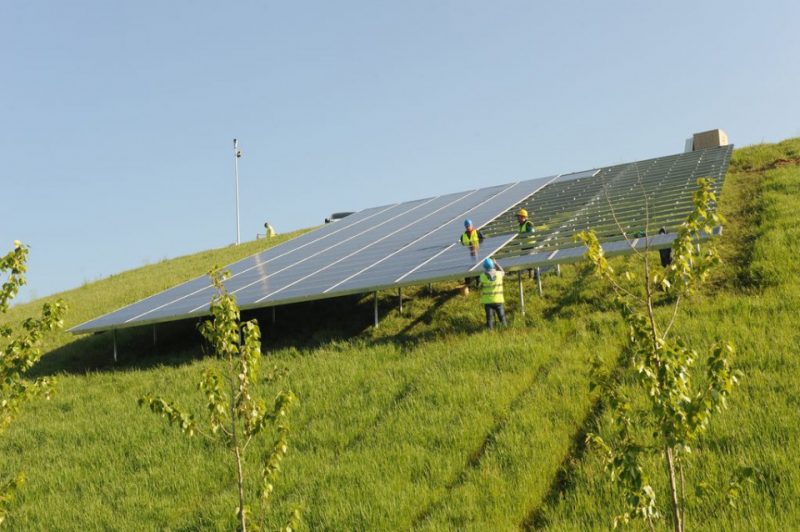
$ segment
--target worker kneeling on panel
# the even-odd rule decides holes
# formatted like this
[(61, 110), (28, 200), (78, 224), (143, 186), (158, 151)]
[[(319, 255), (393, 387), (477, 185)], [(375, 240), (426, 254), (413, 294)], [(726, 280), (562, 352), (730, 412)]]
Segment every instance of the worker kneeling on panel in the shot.
[(484, 273), (480, 275), (481, 296), (480, 301), (484, 306), (486, 315), (486, 321), (488, 329), (492, 330), (494, 323), (494, 314), (496, 314), (500, 322), (506, 327), (507, 324), (504, 307), (503, 281), (504, 273), (502, 267), (491, 258), (486, 258), (483, 262)]

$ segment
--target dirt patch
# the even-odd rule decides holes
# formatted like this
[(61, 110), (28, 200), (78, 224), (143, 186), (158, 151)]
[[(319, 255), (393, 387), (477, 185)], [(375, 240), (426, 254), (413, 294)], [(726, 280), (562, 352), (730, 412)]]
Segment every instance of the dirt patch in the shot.
[(764, 169), (774, 169), (780, 167), (792, 165), (800, 165), (800, 157), (796, 158), (792, 158), (788, 159), (781, 158), (776, 160)]

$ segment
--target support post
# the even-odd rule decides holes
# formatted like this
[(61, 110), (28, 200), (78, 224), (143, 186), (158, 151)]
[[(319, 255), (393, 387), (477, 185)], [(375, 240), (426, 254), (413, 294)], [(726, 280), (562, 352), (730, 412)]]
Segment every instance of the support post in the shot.
[(402, 292), (402, 288), (398, 288), (399, 311), (400, 315), (404, 314), (403, 313), (403, 305)]
[(539, 267), (537, 267), (536, 270), (536, 275), (538, 287), (538, 289), (540, 297), (544, 296), (543, 295), (542, 283), (541, 278), (541, 272)]
[(432, 285), (432, 283), (428, 283), (428, 294), (431, 295), (433, 294)]
[(378, 328), (379, 321), (378, 320), (378, 293), (376, 290), (374, 293), (374, 328)]
[(276, 322), (276, 308), (274, 305), (272, 308), (272, 324), (274, 325)]
[(237, 139), (233, 139), (234, 150), (235, 172), (236, 198), (236, 244), (240, 245), (240, 229), (239, 206), (239, 159), (241, 156), (241, 151), (239, 148)]
[(113, 358), (114, 362), (117, 362), (118, 358), (117, 345), (117, 338), (116, 329), (112, 329), (113, 352)]
[(157, 346), (157, 325), (154, 324), (153, 327), (153, 345), (154, 347)]
[(561, 277), (561, 271), (560, 264), (557, 264), (556, 267), (556, 272), (558, 277)]
[(519, 296), (521, 313), (524, 317), (525, 311), (524, 292), (522, 278), (522, 272), (521, 269), (518, 273), (518, 278)]

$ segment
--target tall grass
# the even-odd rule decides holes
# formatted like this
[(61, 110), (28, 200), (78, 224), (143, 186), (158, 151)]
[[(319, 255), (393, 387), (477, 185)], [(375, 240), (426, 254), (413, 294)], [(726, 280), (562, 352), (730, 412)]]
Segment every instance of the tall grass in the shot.
[[(585, 431), (603, 429), (602, 401), (588, 392), (588, 359), (597, 352), (610, 367), (617, 362), (625, 332), (600, 287), (582, 264), (563, 268), (563, 277), (546, 276), (544, 298), (537, 297), (532, 281), (526, 281), (526, 316), (521, 315), (514, 282), (506, 289), (511, 325), (507, 330), (484, 331), (477, 295), (459, 296), (455, 284), (434, 285), (434, 290), (406, 290), (403, 315), (396, 308), (396, 294), (382, 294), (380, 329), (371, 329), (372, 301), (349, 298), (279, 308), (275, 326), (269, 314), (253, 313), (262, 323), (269, 363), (288, 369), (287, 383), (300, 398), (291, 420), (290, 451), (275, 491), (273, 528), (279, 526), (292, 507), (303, 507), (305, 527), (314, 530), (460, 529), (501, 530), (547, 526), (557, 530), (608, 529), (620, 498), (603, 474), (599, 459), (582, 444)], [(130, 330), (120, 337), (121, 362), (111, 365), (107, 334), (76, 339), (59, 335), (38, 372), (60, 375), (57, 395), (50, 402), (33, 402), (0, 443), (0, 472), (26, 470), (29, 479), (10, 518), (15, 529), (231, 529), (235, 524), (234, 475), (219, 447), (187, 439), (136, 406), (136, 398), (147, 392), (165, 392), (198, 411), (204, 406), (195, 388), (205, 367), (216, 362), (204, 356), (193, 322), (160, 326), (157, 347), (148, 328)], [(792, 454), (800, 439), (796, 420), (800, 396), (797, 355), (798, 268), (791, 249), (798, 249), (797, 219), (800, 178), (796, 165), (771, 166), (800, 148), (800, 139), (774, 146), (737, 150), (722, 196), (722, 207), (730, 221), (722, 241), (727, 263), (710, 290), (687, 305), (679, 333), (704, 346), (719, 337), (733, 340), (738, 348), (737, 364), (747, 373), (728, 410), (713, 420), (710, 433), (698, 450), (691, 480), (708, 479), (716, 485), (726, 482), (732, 467), (754, 463), (760, 474), (737, 509), (727, 510), (717, 497), (691, 499), (688, 527), (716, 529), (787, 529), (800, 524), (800, 470)], [(249, 252), (241, 247), (150, 266), (68, 292), (73, 325), (204, 271), (224, 253)], [(40, 303), (16, 307), (10, 319), (20, 319)]]

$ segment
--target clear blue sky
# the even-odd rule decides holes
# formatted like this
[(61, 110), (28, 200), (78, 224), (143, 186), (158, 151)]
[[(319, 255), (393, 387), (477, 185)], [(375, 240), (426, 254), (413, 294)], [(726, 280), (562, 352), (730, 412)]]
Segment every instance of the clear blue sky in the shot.
[(236, 231), (232, 138), (238, 137), (245, 152), (240, 164), (242, 240), (252, 240), (268, 219), (279, 232), (317, 225), (332, 211), (353, 210), (439, 194), (679, 152), (690, 133), (721, 127), (738, 146), (800, 135), (800, 2), (709, 2), (364, 1), (360, 2), (20, 1), (0, 2), (0, 200), (0, 253), (7, 252), (16, 238), (31, 245), (29, 283), (20, 300), (40, 297), (141, 265), (235, 242)]

